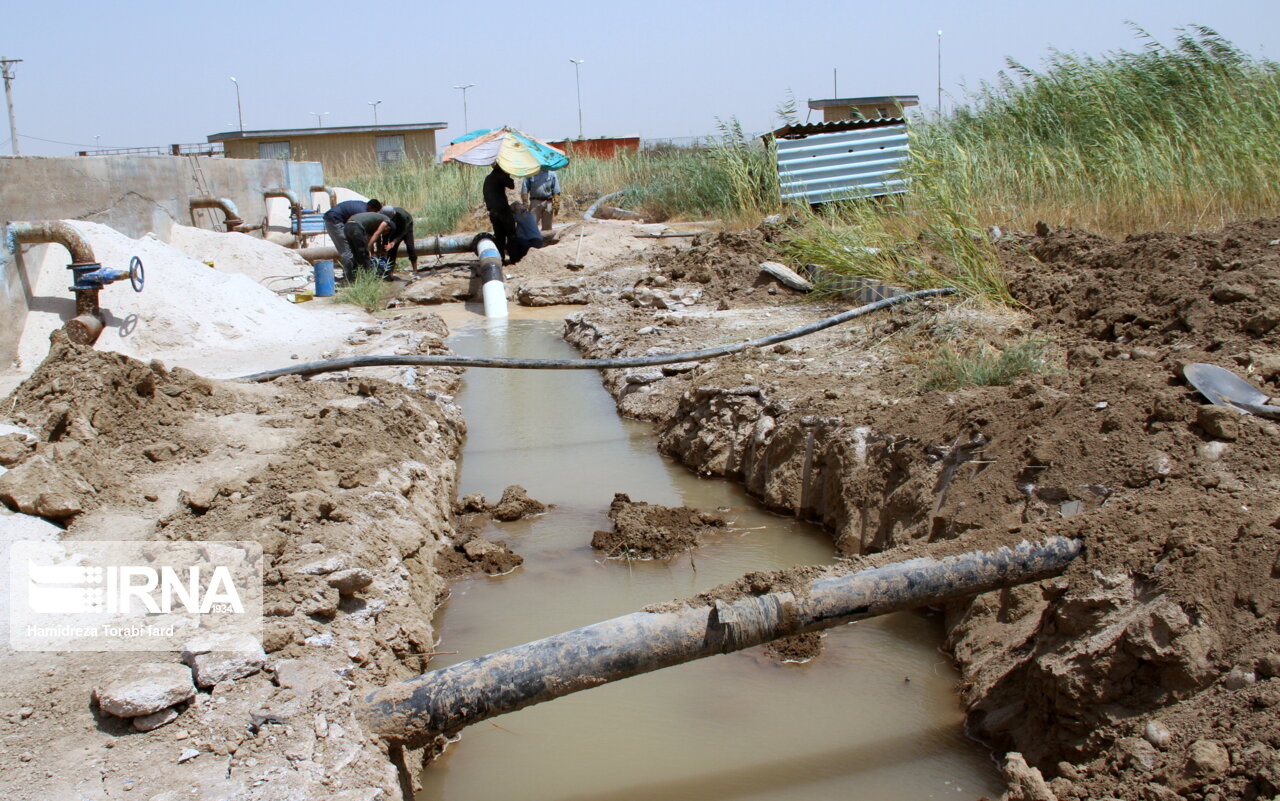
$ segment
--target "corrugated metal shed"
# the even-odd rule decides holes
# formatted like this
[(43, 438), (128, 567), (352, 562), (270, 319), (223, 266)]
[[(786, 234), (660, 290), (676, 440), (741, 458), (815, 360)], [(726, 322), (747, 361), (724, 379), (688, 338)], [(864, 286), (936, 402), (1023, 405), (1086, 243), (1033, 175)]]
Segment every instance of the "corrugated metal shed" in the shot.
[(909, 156), (909, 144), (906, 120), (899, 118), (888, 119), (856, 120), (786, 126), (768, 135), (776, 140), (778, 174), (783, 202), (802, 200), (815, 204), (853, 197), (866, 197), (905, 192), (906, 185), (901, 175), (902, 164)]

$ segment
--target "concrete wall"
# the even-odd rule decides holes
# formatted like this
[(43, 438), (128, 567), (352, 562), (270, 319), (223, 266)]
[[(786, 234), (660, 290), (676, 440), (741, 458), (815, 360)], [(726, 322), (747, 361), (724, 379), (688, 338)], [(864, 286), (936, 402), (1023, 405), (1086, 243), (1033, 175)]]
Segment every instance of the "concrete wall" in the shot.
[[(11, 221), (74, 219), (102, 223), (136, 239), (150, 232), (166, 242), (175, 223), (223, 231), (221, 210), (198, 210), (193, 217), (188, 205), (190, 197), (207, 194), (230, 199), (250, 226), (262, 222), (268, 211), (261, 193), (266, 188), (283, 187), (293, 190), (306, 205), (311, 205), (310, 186), (324, 184), (322, 165), (312, 162), (137, 155), (90, 157), (0, 157), (0, 227)], [(6, 231), (0, 251), (0, 368), (14, 360), (37, 276), (31, 273), (39, 259), (25, 259), (10, 246)], [(103, 265), (123, 269), (128, 265)], [(198, 181), (196, 164), (203, 179)]]
[(330, 173), (340, 170), (371, 169), (377, 164), (376, 141), (377, 136), (404, 136), (404, 159), (431, 162), (435, 161), (436, 145), (435, 130), (401, 131), (387, 130), (350, 133), (316, 134), (289, 136), (249, 137), (242, 139), (229, 139), (224, 142), (226, 157), (233, 159), (259, 159), (261, 144), (269, 142), (289, 142), (291, 159), (321, 162)]

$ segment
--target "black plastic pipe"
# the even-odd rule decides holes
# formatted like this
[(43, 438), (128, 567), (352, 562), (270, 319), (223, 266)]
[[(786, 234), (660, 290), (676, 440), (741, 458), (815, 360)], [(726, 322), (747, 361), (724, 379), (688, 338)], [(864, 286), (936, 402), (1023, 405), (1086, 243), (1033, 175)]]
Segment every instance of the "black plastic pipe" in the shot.
[(701, 360), (734, 354), (753, 347), (762, 347), (810, 334), (889, 307), (910, 301), (956, 293), (954, 288), (938, 288), (910, 292), (873, 302), (796, 329), (758, 339), (712, 348), (675, 354), (604, 359), (557, 360), (479, 357), (413, 355), (380, 355), (356, 356), (313, 362), (242, 376), (239, 380), (261, 382), (291, 375), (311, 375), (360, 367), (385, 366), (446, 366), (521, 369), (611, 369), (658, 365)]
[(816, 580), (804, 594), (772, 593), (704, 607), (684, 607), (672, 612), (637, 612), (456, 664), (370, 693), (358, 713), (369, 730), (392, 743), (416, 747), (480, 721), (581, 690), (693, 660), (747, 648), (785, 636), (814, 631), (898, 611), (942, 603), (1059, 574), (1082, 552), (1082, 541), (1053, 536), (1043, 542), (961, 554), (941, 559), (921, 558)]

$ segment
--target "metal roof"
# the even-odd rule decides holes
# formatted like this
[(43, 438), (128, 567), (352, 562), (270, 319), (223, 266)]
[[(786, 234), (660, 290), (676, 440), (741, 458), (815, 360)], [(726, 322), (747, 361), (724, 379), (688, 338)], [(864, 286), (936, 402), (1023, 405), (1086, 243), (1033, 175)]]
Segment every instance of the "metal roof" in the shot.
[(811, 109), (820, 109), (830, 107), (866, 105), (899, 105), (907, 107), (919, 104), (919, 97), (915, 95), (896, 95), (890, 96), (821, 99), (810, 99), (807, 106)]
[(443, 122), (410, 124), (326, 127), (320, 127), (297, 129), (282, 129), (226, 132), (209, 135), (206, 141), (213, 142), (240, 139), (247, 139), (312, 136), (332, 134), (377, 133), (388, 133), (392, 134), (424, 130), (437, 130), (446, 128), (448, 124)]
[(904, 118), (895, 117), (854, 120), (843, 120), (806, 124), (795, 124), (782, 127), (762, 136), (762, 138), (790, 139), (799, 138), (821, 133), (831, 133), (854, 130), (858, 130), (907, 124)]

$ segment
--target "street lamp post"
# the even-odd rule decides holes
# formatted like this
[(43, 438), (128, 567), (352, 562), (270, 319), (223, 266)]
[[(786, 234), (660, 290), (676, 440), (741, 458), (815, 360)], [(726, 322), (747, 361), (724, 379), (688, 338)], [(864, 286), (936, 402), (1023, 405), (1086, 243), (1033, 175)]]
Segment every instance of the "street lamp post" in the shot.
[(940, 28), (937, 32), (937, 112), (940, 118), (942, 112), (942, 40), (943, 32)]
[(317, 127), (323, 127), (322, 118), (324, 115), (328, 115), (330, 112), (327, 111), (318, 113), (316, 112), (308, 112), (317, 118)]
[(465, 85), (452, 87), (462, 91), (462, 95), (464, 110), (464, 133), (469, 132), (469, 124), (467, 112), (466, 90), (476, 85), (474, 84), (469, 84)]
[(368, 103), (373, 109), (374, 122), (374, 126), (377, 127), (378, 123), (377, 112), (377, 106), (384, 101), (378, 100), (374, 101), (369, 101)]
[(239, 85), (237, 79), (234, 77), (229, 77), (235, 86), (236, 93), (237, 107), (239, 126), (239, 131), (243, 134), (244, 128)]
[(580, 65), (585, 61), (582, 59), (570, 59), (569, 61), (575, 65), (575, 80), (577, 92), (578, 113), (579, 121), (579, 140), (584, 139), (583, 131), (581, 93), (580, 82)]

